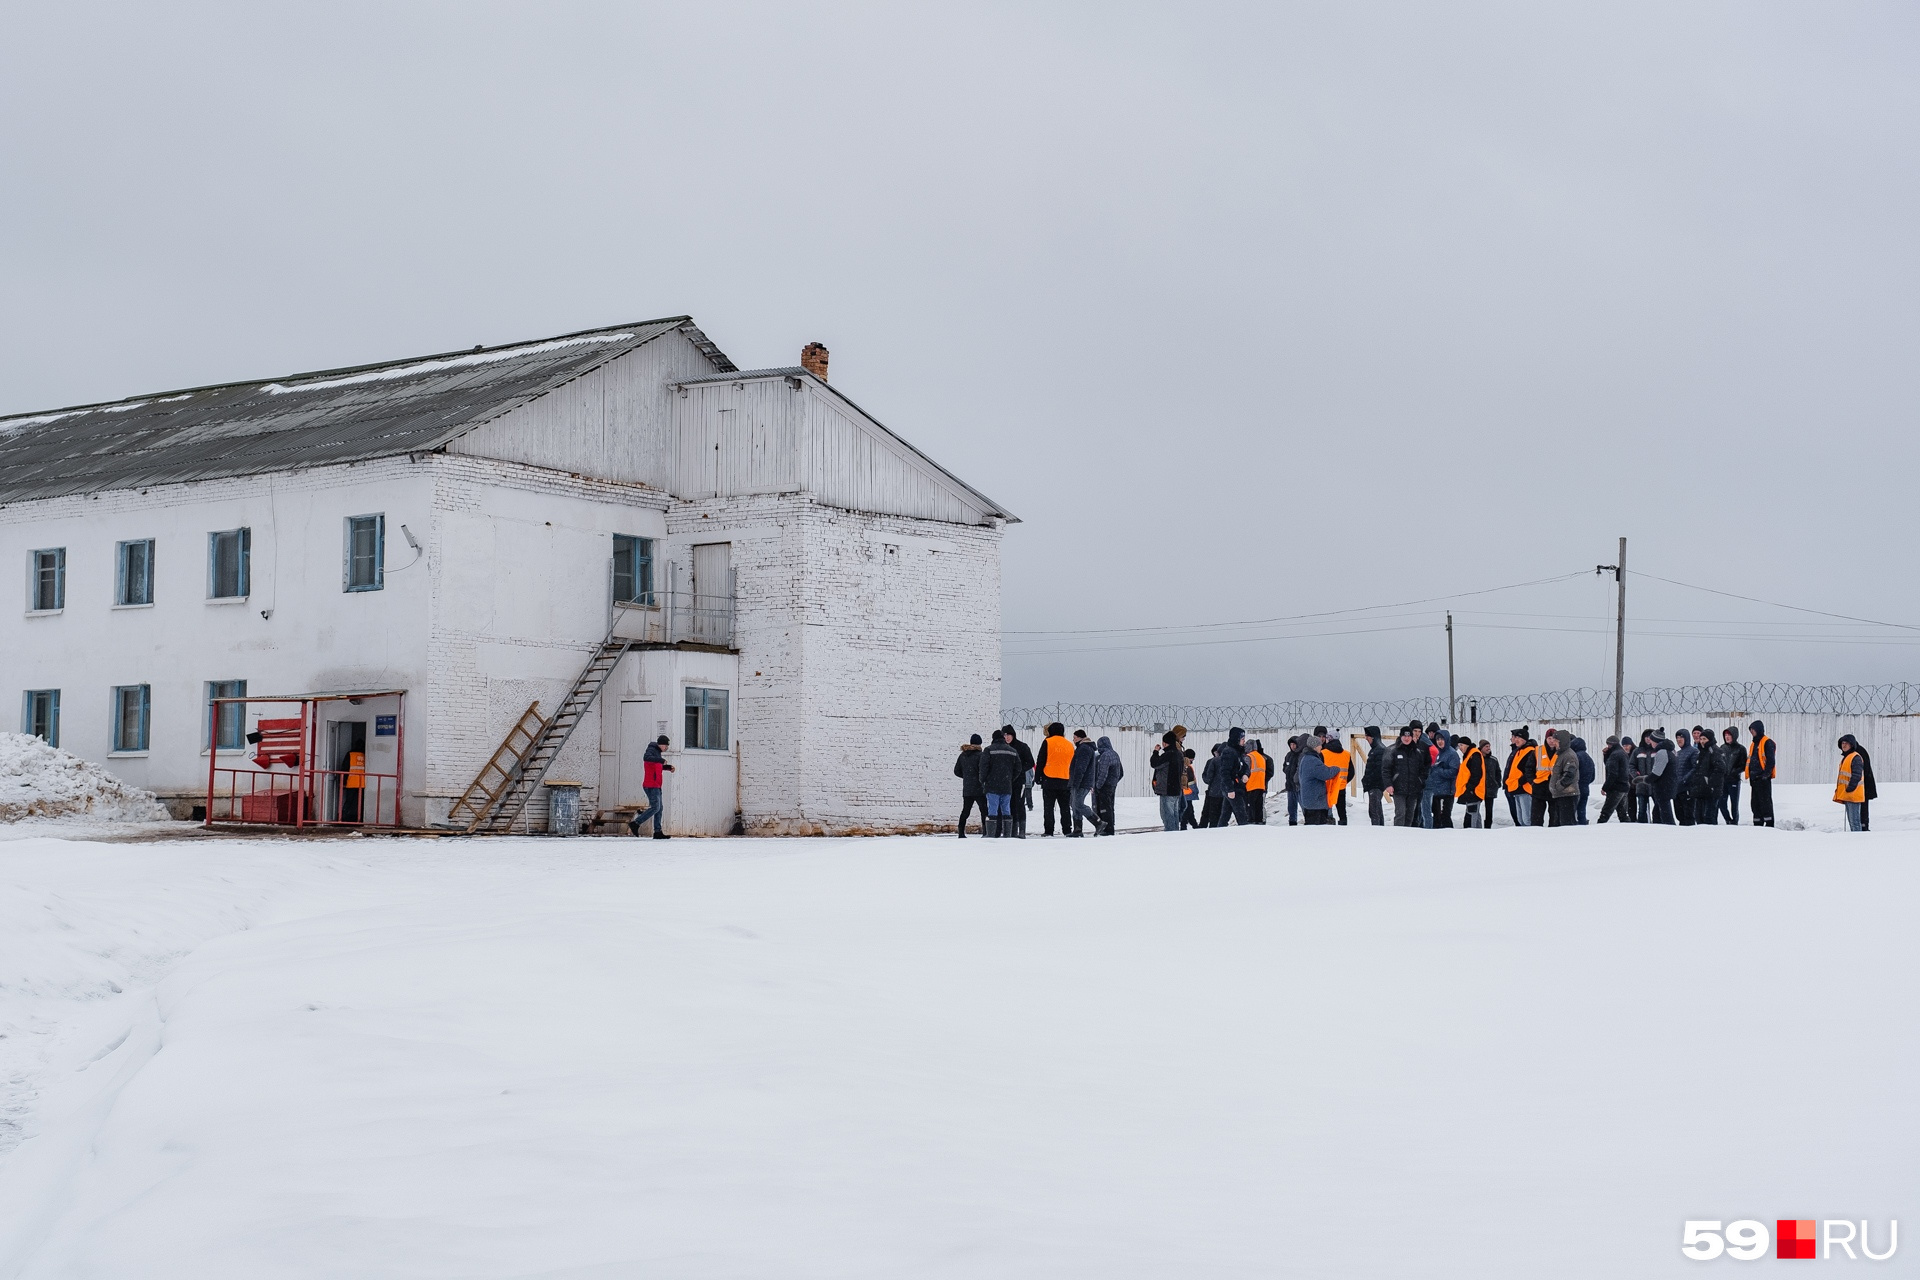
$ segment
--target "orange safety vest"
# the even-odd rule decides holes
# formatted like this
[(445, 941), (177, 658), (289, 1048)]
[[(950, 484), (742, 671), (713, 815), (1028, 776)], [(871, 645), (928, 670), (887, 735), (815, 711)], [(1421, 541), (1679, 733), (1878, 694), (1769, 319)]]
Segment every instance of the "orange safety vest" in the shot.
[[(1466, 794), (1469, 771), (1468, 765), (1473, 759), (1483, 757), (1477, 747), (1469, 747), (1463, 758), (1456, 777), (1455, 798), (1461, 798)], [(1486, 792), (1486, 780), (1484, 766), (1481, 775), (1473, 793), (1474, 798), (1484, 800)]]
[(1263, 752), (1252, 751), (1248, 753), (1250, 771), (1246, 786), (1247, 791), (1262, 791), (1266, 789), (1269, 764)]
[(1529, 755), (1536, 753), (1533, 747), (1522, 747), (1514, 756), (1509, 766), (1505, 783), (1505, 790), (1510, 794), (1520, 794), (1531, 793), (1534, 784), (1533, 771), (1526, 763)]
[[(1747, 776), (1752, 779), (1773, 777), (1774, 741), (1769, 737), (1763, 735), (1752, 744), (1747, 764)], [(1764, 767), (1762, 763), (1762, 753), (1764, 749), (1765, 755)]]
[(1553, 766), (1558, 754), (1558, 750), (1549, 752), (1543, 743), (1538, 753), (1536, 774), (1534, 780), (1536, 788), (1543, 786), (1549, 781)]
[(1043, 776), (1057, 780), (1069, 780), (1074, 752), (1074, 744), (1064, 736), (1054, 735), (1045, 739), (1046, 761), (1042, 771)]
[(1341, 794), (1348, 784), (1351, 767), (1351, 753), (1344, 749), (1329, 747), (1321, 753), (1323, 762), (1339, 771), (1335, 776), (1326, 782), (1329, 806), (1337, 805)]
[(365, 789), (365, 755), (361, 752), (349, 752), (348, 757), (348, 768), (344, 786), (350, 789)]
[(1860, 785), (1849, 787), (1849, 781), (1853, 765), (1858, 758), (1858, 752), (1849, 752), (1841, 759), (1833, 798), (1835, 802), (1857, 803), (1865, 800), (1864, 770)]

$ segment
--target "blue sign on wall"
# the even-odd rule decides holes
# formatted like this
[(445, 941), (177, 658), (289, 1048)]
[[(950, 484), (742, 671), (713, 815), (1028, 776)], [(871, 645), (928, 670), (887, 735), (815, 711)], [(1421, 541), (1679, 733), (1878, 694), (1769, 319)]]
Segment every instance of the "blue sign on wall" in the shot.
[(397, 732), (396, 723), (397, 717), (393, 715), (377, 715), (375, 719), (375, 736), (395, 736)]

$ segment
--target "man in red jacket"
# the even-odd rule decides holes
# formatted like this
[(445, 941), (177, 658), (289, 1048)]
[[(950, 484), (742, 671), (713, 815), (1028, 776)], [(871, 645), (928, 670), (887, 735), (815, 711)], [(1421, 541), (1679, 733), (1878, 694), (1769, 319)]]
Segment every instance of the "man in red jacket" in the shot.
[(647, 748), (644, 755), (643, 788), (648, 800), (648, 808), (640, 811), (628, 822), (630, 832), (637, 837), (644, 822), (651, 818), (654, 825), (653, 839), (669, 839), (662, 829), (664, 773), (675, 771), (675, 767), (665, 762), (663, 752), (670, 742), (669, 736), (663, 734)]

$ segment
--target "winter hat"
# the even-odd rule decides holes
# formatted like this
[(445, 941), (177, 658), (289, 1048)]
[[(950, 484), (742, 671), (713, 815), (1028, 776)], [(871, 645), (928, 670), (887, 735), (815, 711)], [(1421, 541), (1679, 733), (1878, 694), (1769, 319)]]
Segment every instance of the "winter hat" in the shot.
[(980, 735), (976, 733), (970, 737), (970, 745), (978, 746), (982, 744), (982, 739)]
[(1322, 725), (1316, 725), (1312, 731), (1312, 736), (1325, 739), (1328, 735), (1328, 730), (1326, 726)]
[(1237, 747), (1241, 742), (1245, 736), (1245, 732), (1243, 728), (1237, 727), (1231, 727), (1229, 733), (1228, 742)]
[(1524, 725), (1511, 732), (1511, 737), (1526, 740), (1530, 737), (1530, 729), (1528, 725)]
[(1756, 719), (1750, 723), (1748, 727), (1750, 732), (1757, 734), (1764, 734), (1764, 726), (1762, 721)]
[(1381, 735), (1381, 730), (1379, 726), (1375, 725), (1370, 725), (1365, 727), (1364, 732), (1370, 739), (1378, 739)]
[(1609, 735), (1606, 741), (1607, 746), (1616, 747), (1620, 745), (1620, 740), (1618, 736), (1614, 735)]
[(992, 734), (992, 738), (994, 742), (999, 743), (1005, 741), (1005, 735), (1006, 731), (1003, 729), (995, 729)]

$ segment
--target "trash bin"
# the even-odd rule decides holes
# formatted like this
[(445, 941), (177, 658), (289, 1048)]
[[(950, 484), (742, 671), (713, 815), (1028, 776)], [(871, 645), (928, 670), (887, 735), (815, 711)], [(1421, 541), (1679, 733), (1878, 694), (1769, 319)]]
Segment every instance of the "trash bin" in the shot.
[(577, 836), (580, 829), (580, 800), (581, 784), (568, 782), (545, 783), (548, 794), (548, 834), (558, 836)]

